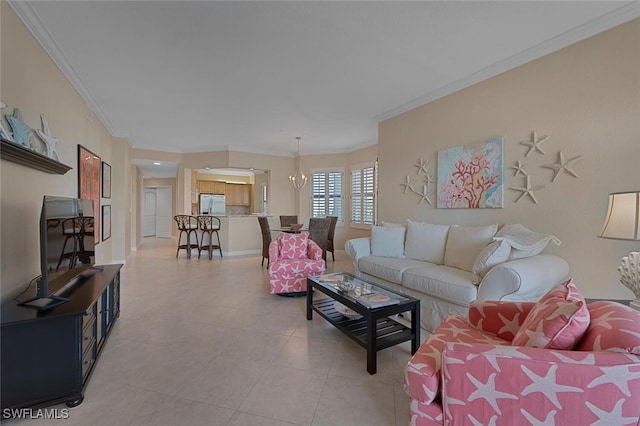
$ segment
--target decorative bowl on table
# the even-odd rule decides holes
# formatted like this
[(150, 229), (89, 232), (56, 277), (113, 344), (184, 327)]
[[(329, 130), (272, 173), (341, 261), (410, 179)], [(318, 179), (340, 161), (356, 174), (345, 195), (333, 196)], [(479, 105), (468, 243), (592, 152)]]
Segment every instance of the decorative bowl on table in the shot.
[(344, 292), (348, 292), (354, 290), (355, 286), (355, 283), (351, 281), (341, 280), (342, 281), (338, 281), (336, 285), (339, 291)]
[(337, 312), (350, 319), (358, 319), (362, 317), (363, 316), (359, 314), (353, 310), (337, 302), (334, 303), (334, 308)]
[(303, 224), (291, 224), (290, 226), (291, 230), (296, 231), (301, 230), (303, 228)]

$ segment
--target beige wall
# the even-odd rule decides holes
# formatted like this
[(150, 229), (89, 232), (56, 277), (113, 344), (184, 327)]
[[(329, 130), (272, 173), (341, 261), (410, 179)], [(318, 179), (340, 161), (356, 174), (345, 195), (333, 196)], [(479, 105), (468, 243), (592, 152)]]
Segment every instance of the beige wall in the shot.
[[(112, 237), (96, 246), (96, 262), (105, 264), (126, 258), (126, 249), (118, 243), (126, 238), (130, 224), (122, 215), (127, 209), (123, 194), (124, 189), (128, 184), (120, 162), (128, 159), (128, 148), (111, 137), (105, 128), (15, 14), (6, 2), (0, 2), (1, 21), (0, 30), (0, 50), (1, 64), (0, 97), (8, 106), (1, 114), (11, 114), (14, 107), (19, 107), (26, 123), (34, 128), (40, 128), (40, 113), (45, 114), (52, 134), (59, 139), (57, 148), (61, 161), (73, 168), (64, 175), (52, 175), (6, 161), (0, 160), (1, 227), (0, 238), (1, 249), (0, 296), (3, 301), (16, 295), (35, 277), (39, 275), (39, 239), (38, 224), (43, 195), (77, 197), (77, 145), (82, 144), (112, 166), (112, 199), (102, 199), (101, 204), (112, 204)], [(3, 124), (8, 129), (8, 124), (3, 116)]]
[[(407, 218), (438, 223), (457, 223), (463, 225), (495, 223), (521, 223), (537, 231), (554, 234), (564, 242), (552, 251), (567, 259), (578, 286), (589, 296), (631, 298), (633, 294), (620, 284), (617, 269), (620, 257), (637, 248), (639, 243), (596, 238), (602, 225), (607, 205), (607, 193), (640, 189), (640, 118), (640, 20), (635, 20), (441, 99), (382, 122), (379, 126), (380, 219), (400, 222)], [(536, 192), (538, 205), (527, 198), (515, 203), (520, 193), (505, 188), (503, 210), (447, 210), (419, 204), (416, 194), (403, 194), (402, 183), (406, 175), (414, 175), (419, 157), (430, 161), (429, 171), (436, 172), (437, 151), (464, 144), (481, 142), (495, 135), (503, 135), (505, 143), (505, 187), (522, 187), (523, 177), (515, 177), (512, 167), (518, 159), (526, 164), (534, 185), (547, 184), (547, 188)], [(575, 167), (578, 179), (564, 173), (552, 184), (553, 171), (539, 166), (556, 162), (560, 149), (569, 158), (582, 155)], [(543, 145), (547, 155), (535, 153), (525, 158), (527, 147), (518, 143), (529, 139), (533, 130), (551, 138)]]

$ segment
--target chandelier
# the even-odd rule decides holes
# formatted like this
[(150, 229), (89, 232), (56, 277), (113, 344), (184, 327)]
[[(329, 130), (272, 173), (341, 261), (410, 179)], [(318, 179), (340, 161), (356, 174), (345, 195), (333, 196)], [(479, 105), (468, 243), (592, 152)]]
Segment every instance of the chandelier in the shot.
[(296, 137), (297, 141), (297, 154), (298, 168), (294, 173), (289, 175), (289, 179), (291, 186), (297, 190), (302, 189), (306, 184), (308, 179), (307, 178), (302, 171), (300, 167), (300, 157), (299, 146), (301, 137)]

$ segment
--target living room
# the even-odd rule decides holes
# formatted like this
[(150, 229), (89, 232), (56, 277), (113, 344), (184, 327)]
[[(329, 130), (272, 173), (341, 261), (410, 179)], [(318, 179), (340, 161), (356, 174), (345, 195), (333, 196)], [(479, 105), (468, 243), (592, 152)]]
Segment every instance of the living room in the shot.
[[(468, 226), (491, 224), (521, 223), (533, 230), (557, 236), (563, 243), (546, 250), (565, 259), (580, 290), (590, 298), (629, 299), (632, 294), (620, 284), (617, 269), (620, 259), (638, 246), (633, 242), (597, 238), (606, 213), (608, 193), (637, 190), (640, 123), (640, 57), (639, 53), (640, 27), (637, 3), (632, 3), (620, 25), (567, 45), (560, 43), (553, 52), (486, 79), (460, 81), (461, 87), (446, 96), (426, 99), (380, 117), (376, 144), (347, 152), (301, 156), (305, 168), (348, 167), (378, 159), (378, 219), (393, 222), (412, 220)], [(59, 138), (58, 151), (62, 162), (75, 167), (78, 143), (90, 149), (112, 166), (112, 194), (108, 202), (112, 207), (111, 237), (96, 247), (96, 263), (126, 263), (143, 240), (140, 227), (143, 174), (130, 164), (135, 157), (179, 162), (180, 170), (212, 166), (247, 168), (257, 165), (272, 171), (271, 180), (283, 185), (272, 185), (273, 215), (295, 212), (302, 218), (310, 218), (309, 187), (298, 192), (289, 188), (287, 176), (297, 166), (294, 157), (233, 151), (182, 153), (155, 151), (131, 147), (126, 138), (111, 134), (6, 1), (2, 3), (2, 68), (1, 79), (2, 99), (7, 105), (2, 117), (19, 107), (26, 122), (36, 129), (44, 112), (55, 136)], [(13, 299), (39, 273), (38, 254), (38, 218), (43, 194), (77, 197), (77, 175), (74, 170), (62, 176), (53, 176), (2, 160), (1, 172), (2, 216), (2, 247), (1, 297), (4, 302)], [(495, 136), (502, 136), (505, 148), (504, 173), (504, 206), (500, 209), (439, 209), (410, 192), (405, 192), (401, 184), (418, 173), (417, 163), (427, 159), (429, 172), (436, 173), (437, 152), (456, 146), (481, 143)], [(569, 159), (580, 157), (573, 167), (575, 174), (563, 173), (556, 177), (553, 170), (542, 166), (557, 164), (560, 151)], [(336, 232), (339, 247), (349, 238), (368, 235), (367, 231), (349, 227), (348, 223)], [(513, 168), (519, 161), (531, 177), (534, 197), (521, 197), (526, 181)], [(176, 177), (176, 214), (184, 204), (184, 177)], [(530, 152), (527, 142), (547, 136), (539, 151)]]

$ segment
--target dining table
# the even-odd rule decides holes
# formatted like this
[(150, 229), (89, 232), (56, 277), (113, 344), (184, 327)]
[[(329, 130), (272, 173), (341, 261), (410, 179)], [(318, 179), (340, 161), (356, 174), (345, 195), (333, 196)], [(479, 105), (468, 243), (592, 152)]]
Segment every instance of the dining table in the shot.
[(279, 228), (275, 228), (271, 230), (273, 231), (289, 233), (298, 233), (307, 232), (309, 231), (308, 227), (306, 228), (295, 229), (295, 230), (290, 227), (281, 227)]

